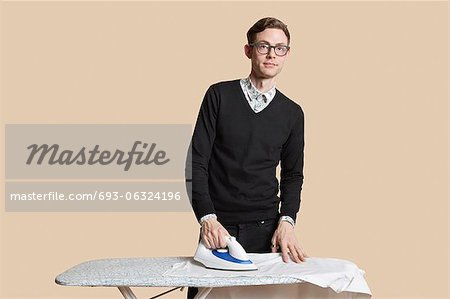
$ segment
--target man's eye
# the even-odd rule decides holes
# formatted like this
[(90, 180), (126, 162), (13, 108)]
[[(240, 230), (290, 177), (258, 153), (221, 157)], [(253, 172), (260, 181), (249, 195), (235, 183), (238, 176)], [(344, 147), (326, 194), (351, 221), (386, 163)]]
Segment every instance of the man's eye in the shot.
[(265, 44), (260, 44), (258, 47), (263, 50), (267, 50), (269, 47), (269, 45)]
[(285, 51), (286, 49), (286, 47), (284, 46), (279, 46), (275, 49), (278, 51)]

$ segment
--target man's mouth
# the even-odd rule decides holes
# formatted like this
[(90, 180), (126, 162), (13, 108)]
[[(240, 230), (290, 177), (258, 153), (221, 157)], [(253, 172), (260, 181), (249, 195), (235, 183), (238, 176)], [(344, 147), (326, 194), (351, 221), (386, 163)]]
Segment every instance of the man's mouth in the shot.
[(264, 66), (269, 67), (276, 67), (277, 65), (278, 64), (267, 62), (263, 63)]

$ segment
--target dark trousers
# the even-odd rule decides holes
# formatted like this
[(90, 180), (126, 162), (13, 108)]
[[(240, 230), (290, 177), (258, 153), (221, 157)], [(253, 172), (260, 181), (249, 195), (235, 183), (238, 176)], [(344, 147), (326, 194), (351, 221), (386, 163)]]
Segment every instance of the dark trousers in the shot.
[[(237, 241), (243, 246), (247, 253), (267, 253), (271, 252), (271, 240), (274, 233), (277, 227), (278, 223), (278, 219), (270, 219), (268, 220), (258, 221), (249, 223), (233, 225), (223, 225), (226, 230), (231, 234), (229, 235), (236, 237)], [(193, 299), (197, 293), (199, 289), (192, 287), (188, 288), (187, 299)]]

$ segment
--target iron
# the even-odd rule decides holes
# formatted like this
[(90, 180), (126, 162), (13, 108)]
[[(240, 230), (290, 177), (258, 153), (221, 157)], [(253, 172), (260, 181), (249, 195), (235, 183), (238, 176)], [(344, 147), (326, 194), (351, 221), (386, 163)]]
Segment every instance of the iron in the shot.
[(242, 271), (257, 270), (257, 266), (250, 260), (247, 254), (242, 245), (238, 243), (235, 237), (230, 236), (226, 237), (227, 245), (227, 249), (216, 249), (212, 250), (207, 248), (201, 240), (199, 243), (196, 252), (193, 259), (202, 264), (207, 268), (222, 270)]

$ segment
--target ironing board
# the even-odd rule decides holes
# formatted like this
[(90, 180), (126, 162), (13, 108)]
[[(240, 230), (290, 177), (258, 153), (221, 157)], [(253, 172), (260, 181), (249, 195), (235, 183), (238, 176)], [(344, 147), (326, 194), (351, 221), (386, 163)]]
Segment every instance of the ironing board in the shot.
[[(144, 257), (140, 258), (123, 258), (101, 259), (84, 262), (71, 268), (60, 274), (55, 278), (55, 282), (60, 285), (67, 286), (102, 287), (117, 287), (125, 299), (138, 299), (132, 291), (130, 287), (176, 287), (170, 291), (183, 287), (215, 287), (238, 286), (278, 284), (287, 284), (298, 283), (298, 280), (284, 277), (275, 282), (270, 278), (236, 277), (230, 277), (219, 280), (213, 280), (206, 278), (191, 277), (187, 276), (181, 277), (168, 277), (162, 275), (176, 263), (184, 262), (192, 259), (192, 257)], [(163, 293), (152, 298), (158, 298)]]
[(298, 284), (299, 280), (294, 277), (284, 276), (242, 276), (218, 277), (201, 277), (185, 273), (179, 276), (170, 276), (164, 274), (173, 270), (173, 266), (182, 263), (195, 263), (192, 257), (139, 257), (135, 258), (118, 258), (100, 259), (84, 262), (73, 267), (60, 274), (55, 278), (55, 282), (60, 285), (67, 286), (102, 287), (117, 287), (125, 299), (137, 299), (136, 295), (132, 292), (131, 287), (173, 287), (172, 289), (151, 298), (157, 298), (167, 293), (180, 288), (187, 287), (212, 288), (221, 287), (250, 286), (267, 285)]

